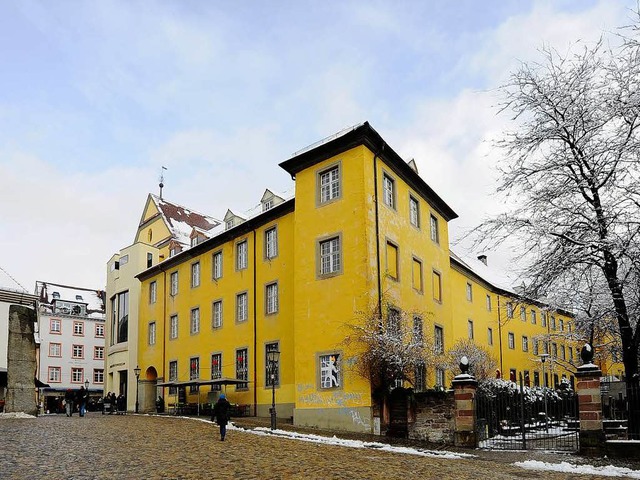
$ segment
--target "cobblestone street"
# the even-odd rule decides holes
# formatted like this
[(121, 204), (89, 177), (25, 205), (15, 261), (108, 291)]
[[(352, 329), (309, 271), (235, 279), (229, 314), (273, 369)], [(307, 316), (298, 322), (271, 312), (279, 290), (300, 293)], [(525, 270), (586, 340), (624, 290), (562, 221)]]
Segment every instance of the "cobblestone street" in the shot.
[(531, 471), (481, 456), (469, 459), (434, 458), (382, 451), (370, 448), (351, 448), (317, 444), (237, 430), (228, 431), (226, 442), (220, 442), (216, 425), (208, 422), (182, 418), (133, 415), (121, 416), (105, 416), (93, 412), (84, 418), (60, 415), (26, 419), (0, 419), (0, 479), (88, 479), (101, 478), (146, 479), (162, 478), (173, 479), (212, 479), (227, 478), (250, 479), (372, 479), (392, 478), (421, 479), (479, 479), (548, 478), (553, 479), (601, 477)]

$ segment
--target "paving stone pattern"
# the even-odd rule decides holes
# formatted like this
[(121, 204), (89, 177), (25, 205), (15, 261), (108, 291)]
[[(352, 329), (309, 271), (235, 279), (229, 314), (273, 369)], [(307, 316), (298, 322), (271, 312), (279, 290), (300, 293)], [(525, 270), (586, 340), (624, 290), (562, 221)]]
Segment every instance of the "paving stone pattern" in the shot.
[(540, 478), (561, 479), (594, 477), (524, 470), (509, 464), (481, 457), (459, 460), (423, 457), (364, 448), (360, 449), (323, 445), (265, 435), (258, 435), (239, 430), (228, 431), (225, 443), (219, 440), (218, 427), (210, 422), (166, 416), (147, 416), (137, 415), (115, 416), (89, 413), (86, 417), (55, 415), (29, 419), (0, 419), (0, 479), (228, 479), (439, 479), (487, 479)]

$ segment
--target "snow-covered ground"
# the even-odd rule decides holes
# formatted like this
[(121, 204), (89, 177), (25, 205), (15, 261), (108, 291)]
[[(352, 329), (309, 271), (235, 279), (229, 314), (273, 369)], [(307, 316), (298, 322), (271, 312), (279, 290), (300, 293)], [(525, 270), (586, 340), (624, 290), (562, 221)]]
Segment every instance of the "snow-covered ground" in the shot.
[(11, 418), (15, 418), (32, 419), (36, 418), (35, 416), (31, 415), (21, 412), (14, 412), (10, 413), (0, 413), (0, 419)]
[(517, 462), (513, 465), (526, 469), (542, 471), (546, 471), (563, 472), (575, 474), (596, 475), (614, 477), (625, 477), (629, 478), (640, 479), (640, 471), (622, 467), (611, 466), (613, 465), (599, 467), (590, 465), (577, 465), (566, 462), (556, 463), (551, 463), (533, 460), (529, 460), (521, 462)]

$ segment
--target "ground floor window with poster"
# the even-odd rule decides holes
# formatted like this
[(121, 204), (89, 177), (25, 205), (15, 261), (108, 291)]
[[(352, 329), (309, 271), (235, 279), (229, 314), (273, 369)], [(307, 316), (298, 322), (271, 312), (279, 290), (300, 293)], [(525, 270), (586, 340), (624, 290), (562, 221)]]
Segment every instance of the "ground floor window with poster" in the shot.
[[(216, 353), (211, 355), (211, 379), (213, 380), (217, 379), (222, 378), (222, 353)], [(215, 384), (211, 386), (211, 391), (220, 391), (223, 386)]]
[(338, 353), (332, 353), (330, 354), (325, 354), (319, 355), (320, 377), (320, 388), (325, 389), (341, 387), (341, 355)]
[[(199, 380), (199, 357), (195, 357), (190, 359), (190, 375), (189, 380)], [(198, 385), (190, 385), (190, 393), (198, 393), (199, 389)]]
[[(173, 382), (177, 381), (178, 371), (178, 365), (177, 361), (170, 361), (169, 364), (169, 382)], [(169, 386), (169, 395), (175, 395), (177, 391), (177, 387), (173, 386)]]
[[(236, 350), (236, 378), (242, 380), (248, 380), (248, 349), (244, 348)], [(241, 383), (236, 386), (236, 390), (243, 390), (248, 388), (248, 383)]]

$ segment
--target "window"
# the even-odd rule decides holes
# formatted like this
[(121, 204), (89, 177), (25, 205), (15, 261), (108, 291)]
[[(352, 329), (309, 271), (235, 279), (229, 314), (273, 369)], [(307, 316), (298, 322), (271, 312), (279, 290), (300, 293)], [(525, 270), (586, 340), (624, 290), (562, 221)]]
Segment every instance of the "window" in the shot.
[(318, 174), (319, 192), (319, 203), (325, 203), (338, 198), (341, 196), (340, 181), (340, 166), (336, 165), (326, 170), (322, 171)]
[(383, 200), (385, 204), (390, 207), (395, 209), (395, 183), (393, 179), (389, 176), (387, 174), (383, 174)]
[(273, 208), (274, 204), (273, 198), (266, 200), (263, 203), (262, 207), (262, 211), (264, 212)]
[(61, 357), (61, 344), (59, 343), (50, 343), (49, 346), (49, 356), (52, 357)]
[(82, 368), (77, 368), (75, 367), (71, 369), (71, 382), (74, 383), (82, 383), (84, 380), (84, 369)]
[(412, 280), (413, 288), (419, 292), (423, 292), (423, 277), (422, 262), (414, 257), (412, 261)]
[(409, 211), (410, 223), (417, 228), (421, 227), (420, 226), (419, 207), (419, 202), (417, 199), (410, 195), (409, 200)]
[[(174, 382), (178, 380), (178, 366), (177, 361), (170, 361), (169, 364), (169, 381), (173, 381)], [(177, 391), (177, 387), (170, 387), (169, 390), (169, 394), (171, 395), (175, 395)]]
[(493, 311), (492, 310), (492, 304), (491, 297), (488, 293), (486, 296), (486, 310), (489, 312)]
[(320, 388), (324, 389), (340, 387), (341, 385), (341, 373), (340, 354), (336, 353), (325, 355), (319, 355), (320, 369)]
[(387, 322), (387, 334), (393, 338), (400, 339), (401, 337), (400, 312), (396, 309), (390, 307), (388, 311)]
[(423, 321), (421, 317), (414, 316), (413, 321), (413, 340), (415, 344), (422, 346), (424, 345), (424, 338)]
[(119, 262), (120, 267), (128, 263), (129, 259), (128, 255), (124, 255), (120, 257)]
[[(248, 380), (248, 350), (245, 348), (236, 351), (236, 378), (242, 380)], [(248, 389), (248, 383), (243, 383), (236, 386), (236, 390), (243, 389)]]
[(266, 314), (274, 314), (278, 312), (278, 283), (273, 283), (266, 286)]
[(150, 268), (153, 264), (153, 254), (151, 253), (147, 253), (147, 268)]
[(341, 238), (338, 236), (325, 240), (319, 241), (319, 276), (326, 276), (336, 274), (342, 272), (341, 251)]
[(173, 314), (170, 318), (170, 339), (174, 339), (178, 338), (178, 316)]
[(550, 327), (552, 330), (556, 330), (556, 320), (554, 316), (551, 316), (550, 319)]
[(265, 259), (272, 259), (278, 256), (278, 244), (277, 231), (276, 226), (265, 231)]
[(540, 385), (540, 374), (538, 371), (534, 371), (534, 386), (539, 387)]
[(439, 354), (443, 354), (444, 352), (444, 341), (443, 328), (439, 326), (435, 326), (434, 329), (434, 342), (435, 352)]
[(149, 285), (149, 303), (152, 304), (156, 303), (157, 297), (157, 283), (156, 281), (152, 281)]
[(466, 297), (467, 301), (472, 302), (473, 298), (472, 284), (468, 282), (466, 284)]
[(222, 316), (223, 312), (222, 307), (222, 300), (218, 300), (213, 302), (212, 307), (212, 328), (218, 328), (222, 327)]
[(508, 348), (511, 349), (515, 349), (515, 337), (513, 333), (508, 333)]
[(212, 275), (214, 280), (217, 280), (221, 278), (223, 273), (223, 261), (222, 250), (217, 252), (213, 253), (212, 258), (213, 271)]
[(516, 369), (510, 369), (510, 377), (509, 377), (512, 382), (516, 382), (517, 380), (517, 373)]
[(104, 369), (94, 369), (93, 372), (93, 383), (96, 384), (100, 384), (104, 383)]
[(177, 271), (170, 273), (170, 295), (173, 296), (177, 295), (178, 291), (178, 273)]
[(200, 313), (199, 308), (193, 308), (192, 310), (191, 308), (190, 321), (190, 333), (193, 335), (199, 333), (200, 327)]
[(104, 338), (104, 324), (100, 323), (99, 323), (95, 325), (95, 337), (102, 338)]
[(94, 359), (99, 360), (100, 360), (104, 359), (104, 346), (94, 346)]
[(468, 338), (472, 340), (473, 340), (474, 337), (473, 322), (472, 320), (468, 320), (467, 328), (468, 332)]
[(129, 291), (124, 291), (111, 298), (112, 316), (112, 330), (111, 343), (120, 343), (128, 341), (128, 321), (129, 299)]
[(549, 342), (547, 341), (543, 341), (543, 348), (544, 354), (549, 354)]
[(78, 322), (74, 321), (73, 326), (73, 335), (78, 336), (83, 336), (84, 334), (84, 322)]
[[(198, 380), (200, 375), (199, 368), (199, 357), (194, 357), (190, 359), (190, 369), (189, 380)], [(198, 392), (198, 385), (190, 385), (190, 393)]]
[(236, 296), (236, 321), (243, 321), (247, 320), (248, 316), (248, 303), (247, 292), (241, 293)]
[(536, 324), (537, 323), (536, 312), (536, 311), (532, 309), (530, 313), (531, 321), (532, 324)]
[(493, 344), (493, 332), (492, 328), (489, 327), (487, 330), (487, 341), (489, 346), (492, 346)]
[(151, 345), (155, 345), (156, 341), (156, 322), (150, 322), (148, 328), (148, 344)]
[[(211, 359), (211, 379), (215, 379), (222, 378), (222, 354), (217, 352), (216, 354), (212, 354)], [(214, 391), (221, 391), (221, 385), (212, 385), (211, 388)]]
[(566, 350), (564, 345), (561, 345), (560, 348), (560, 358), (563, 360), (567, 359), (566, 358)]
[(392, 243), (387, 241), (386, 248), (387, 253), (386, 258), (387, 263), (386, 266), (386, 272), (388, 276), (395, 280), (398, 280), (398, 247)]
[(521, 306), (520, 309), (520, 317), (522, 321), (526, 321), (526, 308), (523, 306)]
[(279, 359), (275, 364), (271, 364), (268, 360), (268, 353), (272, 351), (279, 351), (279, 346), (277, 342), (273, 343), (269, 343), (265, 345), (265, 384), (267, 387), (278, 386), (280, 385), (279, 378)]
[(433, 298), (438, 302), (442, 302), (442, 295), (441, 276), (439, 272), (433, 271), (432, 274), (432, 280)]
[(573, 349), (570, 347), (568, 347), (569, 361), (572, 362), (573, 362)]
[(430, 237), (433, 242), (438, 243), (439, 243), (439, 239), (438, 220), (432, 213), (430, 216)]
[(522, 351), (524, 352), (528, 352), (529, 348), (528, 343), (528, 337), (526, 336), (522, 336)]
[(441, 368), (436, 368), (435, 373), (435, 383), (436, 387), (443, 388), (444, 388), (445, 382), (445, 370)]
[(61, 382), (61, 367), (50, 366), (49, 368), (48, 366), (48, 381), (51, 382), (57, 383)]
[(426, 390), (426, 367), (424, 363), (419, 363), (416, 367), (415, 371), (415, 375), (414, 390), (418, 392)]
[(50, 322), (50, 333), (57, 334), (61, 333), (61, 321), (58, 319), (51, 319)]
[(234, 224), (234, 220), (232, 219), (228, 219), (230, 220), (227, 220), (225, 225), (225, 229), (228, 230), (232, 228), (233, 228)]
[(542, 327), (546, 327), (547, 325), (546, 314), (543, 312), (541, 312), (541, 325)]
[(200, 262), (196, 262), (191, 265), (191, 287), (194, 288), (199, 286), (200, 284)]
[(80, 359), (84, 358), (84, 346), (82, 345), (75, 345), (75, 343), (72, 347), (72, 358), (79, 359)]
[(552, 343), (552, 356), (556, 358), (558, 357), (558, 347), (556, 342)]
[(513, 304), (511, 303), (507, 303), (507, 317), (511, 319), (512, 317), (513, 319)]
[(246, 240), (239, 242), (236, 246), (236, 270), (242, 270), (247, 268), (248, 258), (248, 250), (247, 241)]
[(533, 351), (533, 355), (537, 356), (539, 355), (539, 351), (538, 342), (537, 340), (533, 340), (533, 345), (532, 343)]
[(563, 332), (564, 330), (564, 321), (562, 319), (558, 319), (558, 326), (560, 331)]

